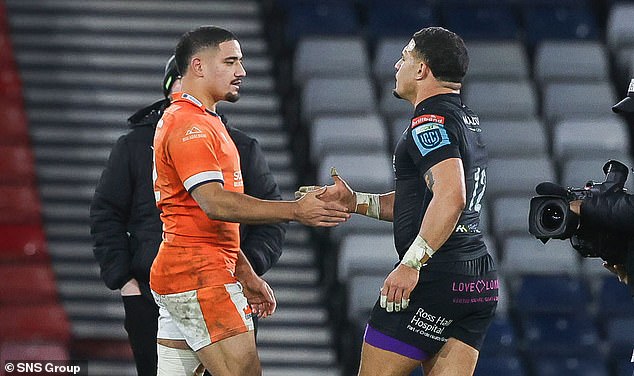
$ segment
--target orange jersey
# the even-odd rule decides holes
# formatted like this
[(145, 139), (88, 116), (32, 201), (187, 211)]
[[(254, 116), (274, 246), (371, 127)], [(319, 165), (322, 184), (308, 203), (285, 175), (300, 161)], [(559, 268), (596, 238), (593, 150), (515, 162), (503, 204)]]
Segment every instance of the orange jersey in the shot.
[(161, 295), (234, 282), (233, 274), (239, 251), (239, 224), (209, 219), (190, 194), (193, 189), (202, 184), (213, 182), (222, 182), (224, 189), (242, 193), (243, 185), (238, 152), (224, 125), (216, 114), (206, 109), (202, 103), (192, 96), (185, 93), (173, 94), (173, 100), (158, 123), (154, 140), (154, 168), (153, 175), (155, 196), (163, 224), (163, 241), (152, 267), (150, 277), (152, 289)]

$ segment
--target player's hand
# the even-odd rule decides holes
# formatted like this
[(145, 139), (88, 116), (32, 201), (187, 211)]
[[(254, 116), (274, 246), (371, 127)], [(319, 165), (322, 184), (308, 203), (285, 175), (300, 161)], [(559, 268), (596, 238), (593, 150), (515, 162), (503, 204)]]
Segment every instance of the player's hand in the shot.
[(628, 283), (627, 271), (626, 270), (625, 265), (621, 264), (617, 265), (611, 265), (604, 261), (603, 265), (604, 267), (616, 275), (620, 282), (621, 282), (627, 285)]
[[(327, 202), (336, 202), (348, 208), (349, 212), (354, 212), (356, 208), (356, 199), (353, 191), (344, 179), (339, 176), (335, 167), (331, 167), (330, 172), (334, 182), (333, 185), (326, 186), (326, 190), (317, 197), (320, 199)], [(295, 197), (299, 198), (309, 192), (312, 192), (322, 187), (314, 186), (301, 186), (295, 193)]]
[(308, 192), (296, 201), (296, 207), (295, 216), (296, 220), (303, 224), (311, 226), (328, 227), (333, 227), (347, 220), (350, 216), (348, 208), (336, 202), (325, 202), (318, 197), (326, 191), (326, 187), (322, 187)]
[(407, 308), (409, 304), (410, 294), (417, 284), (419, 276), (419, 272), (415, 269), (405, 265), (399, 264), (387, 277), (381, 290), (380, 303), (381, 308), (385, 308), (387, 312), (398, 312)]
[(266, 281), (254, 274), (251, 278), (244, 279), (240, 281), (243, 287), (243, 292), (248, 302), (251, 306), (253, 313), (257, 315), (257, 317), (264, 318), (273, 314), (276, 308), (276, 300), (273, 291)]

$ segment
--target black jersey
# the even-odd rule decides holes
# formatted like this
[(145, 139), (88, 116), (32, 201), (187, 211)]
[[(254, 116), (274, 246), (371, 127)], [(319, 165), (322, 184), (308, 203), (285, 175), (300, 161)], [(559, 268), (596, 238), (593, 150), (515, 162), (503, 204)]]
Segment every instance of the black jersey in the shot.
[(487, 154), (482, 140), (478, 117), (467, 107), (463, 105), (459, 94), (443, 94), (428, 98), (417, 105), (413, 118), (396, 146), (393, 161), (396, 178), (393, 225), (395, 246), (399, 256), (403, 256), (419, 232), (423, 217), (432, 198), (432, 193), (425, 184), (424, 175), (432, 166), (448, 158), (462, 158), (465, 180), (467, 190), (466, 205), (452, 234), (429, 262), (457, 261), (474, 259), (487, 253), (479, 226), (479, 212), (486, 185)]

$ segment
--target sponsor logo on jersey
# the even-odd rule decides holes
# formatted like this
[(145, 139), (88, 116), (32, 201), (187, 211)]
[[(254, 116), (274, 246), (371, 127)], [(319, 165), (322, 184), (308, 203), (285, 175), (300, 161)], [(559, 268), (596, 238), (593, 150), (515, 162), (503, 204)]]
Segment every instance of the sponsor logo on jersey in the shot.
[(422, 124), (431, 123), (444, 124), (445, 120), (445, 117), (443, 116), (431, 114), (425, 114), (412, 119), (411, 124), (411, 128), (415, 128)]
[(428, 153), (441, 147), (450, 144), (449, 138), (446, 130), (440, 123), (428, 123), (430, 122), (424, 124), (424, 126), (419, 126), (412, 130), (412, 137), (422, 156), (428, 155)]
[(186, 131), (185, 135), (186, 136), (182, 138), (182, 142), (185, 142), (194, 139), (201, 138), (205, 138), (208, 136), (200, 130), (197, 126), (194, 126), (192, 127)]
[(243, 186), (243, 180), (241, 172), (241, 170), (240, 170), (233, 172), (233, 178), (234, 182), (233, 183), (234, 187), (238, 187)]

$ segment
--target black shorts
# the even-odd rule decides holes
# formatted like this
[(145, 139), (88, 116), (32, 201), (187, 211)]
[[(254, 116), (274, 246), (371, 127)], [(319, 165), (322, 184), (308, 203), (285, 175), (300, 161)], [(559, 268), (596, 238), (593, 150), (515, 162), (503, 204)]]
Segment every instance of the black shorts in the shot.
[(402, 355), (423, 361), (437, 353), (449, 338), (455, 338), (478, 350), (481, 346), (488, 328), (494, 316), (498, 298), (498, 277), (492, 258), (488, 254), (473, 260), (453, 262), (441, 262), (425, 265), (421, 270), (418, 284), (411, 294), (408, 308), (403, 311), (387, 313), (385, 309), (380, 307), (378, 299), (373, 309), (368, 323), (370, 332), (381, 334), (369, 336), (367, 332), (365, 341), (374, 346), (399, 353), (401, 347), (420, 349), (420, 355), (412, 356), (410, 351)]

